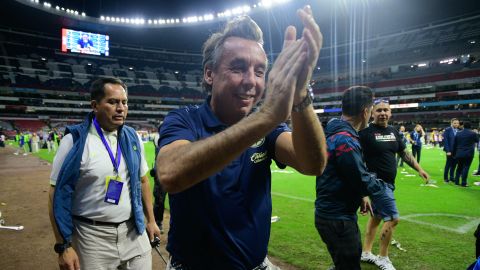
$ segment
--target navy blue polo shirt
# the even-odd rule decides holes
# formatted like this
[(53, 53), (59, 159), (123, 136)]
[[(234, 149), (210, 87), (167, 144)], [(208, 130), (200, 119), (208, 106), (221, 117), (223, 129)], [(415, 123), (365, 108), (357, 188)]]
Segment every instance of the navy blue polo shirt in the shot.
[[(170, 211), (170, 227), (167, 248), (172, 257), (172, 261), (177, 261), (192, 269), (251, 269), (263, 262), (266, 255), (269, 239), (272, 207), (271, 200), (271, 178), (270, 165), (275, 153), (275, 143), (278, 136), (283, 132), (290, 131), (286, 124), (281, 124), (264, 138), (250, 147), (222, 170), (194, 186), (182, 192), (169, 195)], [(174, 141), (179, 140), (197, 141), (223, 131), (227, 126), (220, 121), (210, 109), (210, 96), (202, 106), (191, 106), (170, 112), (166, 117), (160, 129), (160, 148)]]

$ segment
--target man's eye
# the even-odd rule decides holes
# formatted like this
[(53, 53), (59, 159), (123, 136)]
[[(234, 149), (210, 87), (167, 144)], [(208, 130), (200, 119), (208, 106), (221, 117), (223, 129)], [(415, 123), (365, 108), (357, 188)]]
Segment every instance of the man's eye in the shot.
[(255, 74), (256, 72), (256, 76), (260, 77), (264, 77), (265, 73), (264, 71), (256, 71)]

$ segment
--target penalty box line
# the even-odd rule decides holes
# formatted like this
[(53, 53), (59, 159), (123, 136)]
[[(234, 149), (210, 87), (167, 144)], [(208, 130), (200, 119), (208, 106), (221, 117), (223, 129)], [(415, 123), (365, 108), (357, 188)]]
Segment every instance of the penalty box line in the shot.
[[(480, 218), (478, 218), (462, 215), (442, 213), (422, 213), (418, 214), (411, 214), (403, 216), (400, 216), (400, 220), (423, 225), (430, 227), (441, 229), (461, 234), (465, 234), (477, 226), (480, 222)], [(450, 227), (428, 222), (418, 220), (414, 219), (418, 217), (422, 217), (425, 216), (438, 216), (451, 217), (462, 218), (470, 221), (459, 227)], [(295, 200), (303, 201), (313, 203), (315, 202), (315, 200), (307, 198), (295, 196), (277, 192), (271, 192), (271, 194), (277, 196)]]

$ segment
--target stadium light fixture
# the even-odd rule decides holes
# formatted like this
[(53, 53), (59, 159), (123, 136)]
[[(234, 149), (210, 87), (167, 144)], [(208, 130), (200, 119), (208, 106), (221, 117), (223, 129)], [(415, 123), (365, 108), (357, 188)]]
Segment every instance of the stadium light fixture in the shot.
[(270, 8), (272, 5), (273, 4), (271, 0), (264, 0), (260, 2), (259, 5), (264, 7), (266, 8)]
[[(279, 4), (290, 2), (290, 0), (256, 0), (260, 2), (250, 5), (245, 5), (234, 7), (227, 9), (222, 12), (200, 15), (188, 16), (181, 18), (158, 19), (156, 18), (126, 18), (102, 15), (91, 19), (95, 19), (101, 23), (109, 22), (107, 24), (116, 23), (124, 23), (132, 25), (143, 25), (148, 24), (151, 28), (153, 25), (172, 24), (188, 24), (200, 22), (204, 22), (216, 20), (223, 20), (232, 16), (236, 16), (248, 13), (260, 7), (269, 8)], [(89, 17), (85, 12), (80, 12), (74, 9), (66, 8), (56, 5), (55, 10), (66, 12), (70, 16), (75, 17), (79, 16), (84, 18)], [(36, 0), (22, 0), (41, 5), (47, 9), (52, 8), (52, 4), (47, 1), (49, 0), (44, 1)], [(475, 44), (475, 41), (467, 41), (472, 44)]]

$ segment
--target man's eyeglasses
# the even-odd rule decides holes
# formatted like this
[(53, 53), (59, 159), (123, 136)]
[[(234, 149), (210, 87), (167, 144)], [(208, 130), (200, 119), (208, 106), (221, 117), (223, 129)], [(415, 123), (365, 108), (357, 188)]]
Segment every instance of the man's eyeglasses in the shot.
[(377, 98), (379, 99), (374, 99), (374, 105), (376, 105), (380, 103), (384, 103), (389, 104), (389, 99), (385, 98)]

